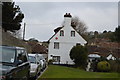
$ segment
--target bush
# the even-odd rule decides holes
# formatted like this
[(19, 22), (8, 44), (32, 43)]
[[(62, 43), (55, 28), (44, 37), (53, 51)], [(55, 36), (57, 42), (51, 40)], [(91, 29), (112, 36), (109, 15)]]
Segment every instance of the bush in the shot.
[(91, 71), (92, 71), (96, 72), (97, 70), (97, 65), (99, 61), (96, 59), (94, 60), (92, 60), (91, 67)]
[(54, 60), (52, 59), (51, 58), (48, 62), (48, 64), (53, 64)]
[(111, 71), (114, 72), (120, 72), (120, 61), (118, 60), (110, 60), (109, 62), (111, 66)]
[(106, 61), (102, 61), (98, 63), (97, 66), (98, 71), (106, 72), (110, 71), (110, 64)]
[(76, 67), (80, 67), (85, 69), (87, 62), (87, 48), (83, 46), (77, 45), (78, 46), (74, 46), (71, 50), (70, 53), (70, 57), (74, 62)]

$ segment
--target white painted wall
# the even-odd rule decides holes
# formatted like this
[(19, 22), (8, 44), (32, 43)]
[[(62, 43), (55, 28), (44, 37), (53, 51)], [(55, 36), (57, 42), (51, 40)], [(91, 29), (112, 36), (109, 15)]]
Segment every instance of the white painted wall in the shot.
[(111, 60), (116, 60), (116, 58), (111, 54), (107, 57), (107, 60), (113, 59)]
[[(74, 64), (72, 60), (71, 60), (69, 55), (70, 53), (70, 49), (71, 51), (72, 47), (76, 45), (76, 43), (81, 43), (79, 44), (83, 45), (87, 43), (75, 30), (71, 27), (71, 18), (69, 17), (63, 17), (65, 18), (64, 21), (64, 26), (61, 30), (65, 31), (64, 32), (64, 36), (60, 36), (60, 31), (50, 40), (48, 52), (48, 60), (53, 58), (49, 55), (58, 56), (60, 56), (60, 63), (62, 64), (66, 64), (67, 61), (69, 65), (70, 64)], [(59, 49), (54, 49), (54, 42), (59, 42)], [(71, 37), (71, 30), (74, 31), (75, 31), (75, 37)], [(54, 38), (58, 37), (58, 39), (57, 40)]]

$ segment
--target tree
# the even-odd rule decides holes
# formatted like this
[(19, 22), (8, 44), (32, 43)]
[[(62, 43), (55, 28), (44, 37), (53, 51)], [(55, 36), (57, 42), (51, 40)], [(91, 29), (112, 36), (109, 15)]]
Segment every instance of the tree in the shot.
[(15, 5), (15, 3), (13, 2), (3, 2), (2, 11), (2, 27), (5, 31), (9, 31), (8, 30), (12, 32), (16, 32), (15, 31), (20, 29), (22, 20), (24, 17), (24, 15), (21, 11), (19, 6)]
[(100, 32), (96, 31), (94, 33), (95, 38), (98, 38), (99, 33)]
[(76, 45), (78, 46), (74, 46), (71, 50), (70, 53), (70, 57), (74, 62), (76, 67), (86, 68), (84, 67), (86, 67), (87, 59), (87, 52), (88, 52), (86, 47), (80, 45)]
[(117, 27), (119, 28), (116, 28), (114, 33), (115, 41), (120, 42), (120, 26)]
[(82, 35), (86, 33), (87, 31), (87, 27), (85, 23), (79, 19), (80, 18), (76, 16), (72, 18), (71, 25), (78, 33)]
[(107, 33), (106, 29), (104, 32), (103, 30), (103, 33)]

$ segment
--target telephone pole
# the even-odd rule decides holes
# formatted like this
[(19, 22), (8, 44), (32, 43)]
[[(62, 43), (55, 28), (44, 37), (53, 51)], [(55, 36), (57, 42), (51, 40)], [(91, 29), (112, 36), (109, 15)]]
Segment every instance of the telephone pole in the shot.
[(24, 23), (23, 35), (23, 41), (25, 37), (25, 29), (26, 23)]

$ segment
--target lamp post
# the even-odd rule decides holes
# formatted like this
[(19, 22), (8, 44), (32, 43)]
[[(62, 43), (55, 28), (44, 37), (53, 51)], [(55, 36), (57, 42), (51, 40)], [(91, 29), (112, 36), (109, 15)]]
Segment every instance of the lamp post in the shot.
[(23, 41), (25, 37), (25, 29), (26, 23), (24, 23), (23, 35)]

